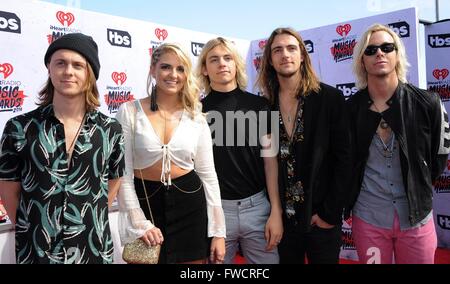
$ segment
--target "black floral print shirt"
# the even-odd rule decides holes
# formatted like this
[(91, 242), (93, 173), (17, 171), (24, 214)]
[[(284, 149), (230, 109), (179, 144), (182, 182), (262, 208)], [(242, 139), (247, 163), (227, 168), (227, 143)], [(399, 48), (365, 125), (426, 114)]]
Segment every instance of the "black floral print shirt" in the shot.
[(108, 180), (118, 178), (124, 175), (124, 140), (120, 124), (115, 120), (95, 110), (87, 113), (74, 147), (69, 168), (63, 124), (55, 117), (52, 104), (10, 119), (6, 124), (0, 146), (0, 180), (21, 182), (20, 197), (16, 220), (16, 263), (113, 263), (113, 242), (110, 231), (108, 217)]
[(280, 134), (280, 152), (279, 156), (281, 169), (285, 172), (280, 175), (284, 178), (285, 190), (284, 188), (285, 212), (286, 216), (290, 218), (296, 215), (298, 206), (304, 202), (304, 196), (303, 183), (295, 175), (295, 166), (297, 162), (295, 155), (293, 152), (293, 146), (297, 143), (304, 141), (304, 125), (303, 110), (304, 100), (301, 96), (298, 102), (294, 128), (290, 138), (287, 132), (282, 118), (281, 111), (279, 112)]

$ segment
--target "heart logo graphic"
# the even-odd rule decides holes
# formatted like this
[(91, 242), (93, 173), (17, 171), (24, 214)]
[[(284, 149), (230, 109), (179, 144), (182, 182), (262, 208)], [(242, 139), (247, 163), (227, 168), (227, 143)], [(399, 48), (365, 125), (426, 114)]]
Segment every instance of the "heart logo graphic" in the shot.
[(111, 76), (113, 81), (117, 84), (115, 85), (123, 85), (127, 79), (126, 73), (122, 72), (120, 73), (116, 72), (113, 72)]
[(157, 38), (161, 41), (163, 41), (167, 38), (168, 34), (167, 30), (165, 29), (161, 29), (157, 28), (156, 30), (155, 28), (155, 34)]
[(2, 63), (4, 64), (0, 64), (0, 73), (3, 73), (4, 77), (4, 79), (6, 79), (12, 74), (14, 69), (12, 65), (8, 63)]
[(436, 69), (434, 70), (433, 71), (433, 75), (438, 81), (441, 77), (442, 79), (440, 80), (444, 80), (449, 74), (449, 70), (447, 69)]
[(267, 44), (267, 40), (263, 40), (259, 41), (258, 45), (261, 50), (263, 50), (266, 44)]
[(337, 33), (343, 37), (344, 37), (349, 34), (349, 33), (351, 29), (351, 25), (349, 24), (344, 24), (346, 25), (341, 25), (337, 26), (336, 31)]
[(56, 17), (59, 22), (63, 25), (64, 25), (64, 22), (67, 22), (67, 26), (70, 26), (75, 20), (75, 16), (71, 13), (70, 12), (66, 13), (62, 12), (63, 11), (59, 11), (56, 13)]
[(352, 217), (349, 217), (349, 218), (344, 221), (348, 224), (349, 227), (353, 226), (352, 225)]

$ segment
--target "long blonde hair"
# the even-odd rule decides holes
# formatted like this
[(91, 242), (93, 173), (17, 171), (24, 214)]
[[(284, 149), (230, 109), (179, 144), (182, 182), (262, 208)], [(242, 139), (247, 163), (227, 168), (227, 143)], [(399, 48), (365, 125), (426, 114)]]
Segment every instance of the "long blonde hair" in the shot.
[(301, 80), (299, 80), (297, 90), (297, 96), (306, 96), (312, 91), (318, 92), (320, 89), (320, 82), (313, 68), (311, 60), (309, 56), (302, 38), (293, 28), (277, 28), (272, 33), (267, 41), (264, 50), (259, 74), (256, 83), (264, 94), (269, 100), (273, 104), (277, 95), (277, 90), (279, 90), (279, 84), (276, 71), (271, 63), (271, 45), (273, 44), (274, 40), (277, 35), (287, 34), (292, 36), (297, 39), (303, 60), (300, 69)]
[(241, 90), (245, 91), (247, 84), (247, 78), (244, 61), (238, 52), (234, 44), (230, 41), (226, 39), (221, 37), (217, 37), (208, 41), (203, 47), (200, 55), (199, 56), (196, 71), (196, 75), (199, 80), (200, 88), (204, 91), (206, 95), (211, 92), (210, 81), (209, 77), (203, 74), (202, 69), (204, 66), (206, 69), (206, 62), (208, 53), (213, 49), (218, 46), (223, 46), (231, 55), (235, 63), (236, 67), (236, 82), (238, 86)]
[(398, 35), (388, 27), (384, 25), (376, 23), (372, 25), (361, 37), (354, 49), (353, 58), (353, 71), (356, 77), (356, 84), (357, 88), (362, 89), (367, 88), (367, 73), (365, 68), (363, 64), (363, 60), (364, 52), (368, 45), (372, 34), (379, 31), (383, 31), (388, 33), (393, 39), (395, 45), (397, 49), (397, 63), (395, 68), (398, 79), (402, 82), (406, 83), (407, 81), (406, 77), (409, 65), (406, 54), (404, 45)]
[[(85, 96), (85, 107), (88, 112), (96, 109), (100, 106), (99, 97), (99, 92), (97, 87), (96, 80), (94, 73), (90, 64), (86, 60), (87, 68), (87, 79), (83, 87), (83, 91)], [(37, 102), (37, 105), (42, 106), (47, 106), (53, 102), (54, 93), (55, 89), (49, 76), (46, 83), (43, 88), (39, 91), (38, 96), (39, 102)]]
[(149, 72), (147, 79), (147, 92), (150, 97), (152, 90), (152, 83), (153, 81), (151, 73), (152, 68), (156, 68), (155, 67), (159, 61), (161, 56), (166, 53), (171, 52), (175, 53), (181, 62), (183, 66), (186, 77), (186, 81), (180, 93), (181, 100), (183, 108), (193, 117), (198, 113), (201, 112), (201, 104), (199, 100), (200, 91), (197, 83), (192, 71), (192, 65), (191, 61), (186, 52), (181, 49), (178, 45), (171, 43), (164, 43), (155, 49), (152, 54), (151, 59), (151, 64)]

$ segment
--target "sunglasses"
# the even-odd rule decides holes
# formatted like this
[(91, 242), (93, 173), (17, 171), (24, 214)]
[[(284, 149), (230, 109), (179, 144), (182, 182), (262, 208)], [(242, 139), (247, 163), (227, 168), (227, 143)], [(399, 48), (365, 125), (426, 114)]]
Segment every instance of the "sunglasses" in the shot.
[(372, 55), (376, 54), (378, 49), (382, 49), (380, 50), (385, 53), (389, 53), (397, 49), (397, 48), (394, 43), (384, 43), (378, 46), (376, 45), (371, 45), (367, 46), (365, 50), (364, 49), (364, 54), (368, 56), (372, 56)]

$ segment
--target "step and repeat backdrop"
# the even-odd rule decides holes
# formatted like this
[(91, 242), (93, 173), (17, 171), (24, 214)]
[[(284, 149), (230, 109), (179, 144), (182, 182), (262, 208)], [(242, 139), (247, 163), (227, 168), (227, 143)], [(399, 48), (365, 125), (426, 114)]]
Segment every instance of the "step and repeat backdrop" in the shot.
[[(353, 49), (359, 38), (369, 26), (375, 23), (379, 23), (387, 25), (393, 29), (403, 40), (411, 66), (408, 76), (408, 81), (416, 85), (419, 85), (418, 32), (418, 23), (416, 11), (413, 7), (405, 10), (334, 24), (307, 30), (300, 30), (299, 32), (304, 41), (313, 64), (317, 73), (322, 81), (338, 88), (343, 92), (345, 96), (350, 96), (356, 92), (355, 79), (351, 70), (351, 66), (353, 59)], [(255, 84), (263, 52), (267, 39), (261, 39), (252, 41), (247, 59), (247, 69), (250, 79), (251, 92), (255, 93), (260, 93), (259, 88)], [(268, 31), (268, 38), (271, 31)]]
[[(98, 44), (101, 67), (98, 85), (101, 96), (101, 104), (100, 111), (113, 117), (123, 102), (146, 96), (146, 82), (152, 50), (164, 42), (177, 42), (190, 54), (194, 67), (203, 46), (209, 39), (219, 36), (160, 24), (118, 17), (37, 1), (23, 1), (3, 0), (0, 10), (0, 129), (2, 131), (7, 119), (36, 108), (37, 94), (47, 79), (47, 70), (42, 59), (49, 44), (64, 34), (76, 32), (81, 32), (92, 36)], [(353, 49), (360, 36), (368, 26), (376, 22), (388, 25), (403, 39), (411, 65), (408, 80), (415, 85), (419, 84), (418, 20), (416, 10), (412, 8), (381, 15), (300, 31), (317, 72), (321, 80), (340, 89), (348, 97), (357, 91), (351, 69)], [(428, 87), (440, 93), (447, 106), (450, 99), (449, 86), (450, 60), (442, 60), (450, 57), (450, 22), (444, 22), (426, 27), (427, 77)], [(435, 187), (435, 218), (439, 239), (439, 247), (450, 247), (450, 213), (449, 174), (447, 170)], [(256, 94), (261, 94), (255, 84), (256, 78), (266, 40), (262, 39), (251, 41), (234, 38), (228, 38), (234, 42), (242, 56), (247, 59), (247, 72), (249, 76), (248, 90)], [(357, 259), (351, 232), (351, 218), (344, 221), (343, 234), (344, 244), (341, 253), (342, 258)], [(271, 31), (267, 31), (268, 37)]]
[[(347, 98), (357, 92), (355, 85), (355, 79), (351, 69), (353, 58), (353, 49), (359, 38), (370, 25), (377, 23), (388, 25), (401, 37), (404, 42), (410, 67), (408, 75), (408, 82), (418, 86), (422, 78), (418, 77), (425, 72), (419, 72), (419, 46), (419, 40), (426, 43), (427, 80), (429, 89), (439, 93), (446, 106), (448, 112), (450, 113), (450, 78), (449, 74), (450, 66), (450, 21), (425, 26), (426, 38), (419, 38), (419, 32), (417, 12), (415, 8), (411, 8), (393, 12), (306, 30), (299, 31), (305, 43), (315, 69), (321, 80), (340, 89)], [(438, 236), (438, 246), (450, 248), (450, 162), (448, 168), (435, 184), (434, 201), (434, 213), (436, 228)], [(261, 95), (259, 88), (255, 85), (263, 52), (267, 39), (252, 40), (247, 59), (247, 72), (250, 78), (249, 91)], [(341, 252), (341, 258), (357, 259), (351, 231), (352, 218), (344, 221), (343, 228), (343, 246)]]
[[(450, 113), (450, 78), (449, 74), (450, 68), (450, 20), (438, 22), (431, 25), (425, 26), (425, 36), (426, 66), (427, 88), (432, 91), (440, 94), (441, 99), (446, 107), (448, 113)], [(450, 248), (450, 162), (448, 162), (446, 172), (435, 182), (434, 193), (434, 216), (438, 238), (438, 246)]]
[[(169, 26), (119, 17), (76, 9), (39, 1), (22, 1), (2, 0), (0, 12), (0, 86), (2, 93), (0, 104), (0, 128), (1, 130), (9, 117), (32, 110), (36, 107), (37, 94), (47, 79), (47, 70), (44, 65), (43, 58), (49, 44), (64, 34), (78, 32), (91, 35), (98, 44), (101, 67), (98, 83), (99, 91), (102, 97), (100, 110), (106, 114), (114, 116), (118, 108), (123, 102), (146, 96), (146, 82), (152, 50), (164, 42), (172, 42), (179, 43), (190, 55), (194, 66), (205, 42), (219, 35), (205, 33)], [(233, 38), (227, 38), (234, 41), (240, 53), (246, 56), (250, 41)]]

